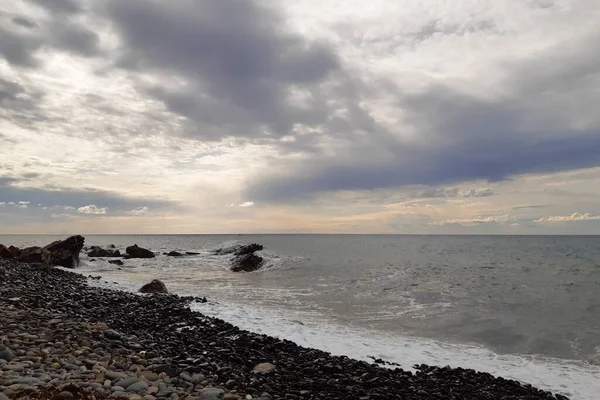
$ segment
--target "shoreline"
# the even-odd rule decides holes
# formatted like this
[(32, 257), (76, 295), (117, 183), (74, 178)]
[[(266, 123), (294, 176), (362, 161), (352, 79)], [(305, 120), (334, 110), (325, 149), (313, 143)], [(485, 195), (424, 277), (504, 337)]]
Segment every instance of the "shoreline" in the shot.
[[(66, 379), (53, 382), (53, 387), (81, 388), (63, 398), (85, 398), (77, 396), (93, 393), (98, 398), (109, 395), (131, 398), (198, 399), (365, 399), (563, 399), (568, 397), (552, 394), (521, 383), (462, 368), (433, 367), (422, 365), (413, 373), (397, 368), (388, 368), (299, 346), (292, 342), (242, 330), (222, 320), (205, 316), (189, 309), (188, 305), (194, 298), (171, 295), (140, 295), (89, 286), (84, 276), (48, 266), (1, 261), (0, 266), (0, 308), (8, 310), (7, 316), (0, 317), (0, 339), (24, 353), (0, 367), (0, 394), (8, 389), (9, 398), (18, 398), (32, 388), (28, 383), (14, 383), (14, 373), (7, 377), (5, 368), (28, 357), (34, 358), (52, 342), (35, 342), (47, 339), (27, 339), (27, 318), (29, 313), (45, 333), (57, 329), (49, 323), (58, 316), (62, 321), (84, 329), (79, 334), (84, 343), (101, 343), (99, 360), (110, 356), (107, 362), (92, 363), (88, 355), (96, 355), (94, 346), (64, 363), (57, 361), (48, 363), (32, 362), (29, 369), (23, 365), (22, 375), (49, 375), (50, 381), (38, 382), (38, 393), (55, 378), (44, 372), (52, 366)], [(25, 338), (12, 342), (7, 337), (9, 315), (14, 315)], [(252, 372), (257, 365), (275, 365), (275, 370), (265, 373)], [(81, 351), (81, 343), (70, 344), (58, 341), (69, 351)], [(117, 385), (118, 378), (131, 380), (124, 383), (139, 384), (131, 389)], [(107, 373), (117, 378), (106, 380)], [(109, 363), (116, 358), (122, 361)]]

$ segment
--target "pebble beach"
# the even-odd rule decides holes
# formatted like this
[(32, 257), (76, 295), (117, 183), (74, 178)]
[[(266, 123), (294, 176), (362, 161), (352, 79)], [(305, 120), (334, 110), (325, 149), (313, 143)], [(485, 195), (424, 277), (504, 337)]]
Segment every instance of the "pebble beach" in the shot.
[(382, 365), (381, 361), (370, 363), (299, 346), (289, 341), (245, 331), (221, 320), (190, 310), (189, 305), (205, 299), (164, 294), (135, 294), (89, 286), (85, 276), (40, 264), (28, 264), (7, 260), (0, 263), (0, 399), (172, 399), (206, 400), (273, 399), (358, 399), (362, 400), (405, 399), (519, 399), (524, 400), (549, 399), (566, 400), (564, 396), (543, 391), (524, 383), (468, 369), (426, 365), (412, 366)]

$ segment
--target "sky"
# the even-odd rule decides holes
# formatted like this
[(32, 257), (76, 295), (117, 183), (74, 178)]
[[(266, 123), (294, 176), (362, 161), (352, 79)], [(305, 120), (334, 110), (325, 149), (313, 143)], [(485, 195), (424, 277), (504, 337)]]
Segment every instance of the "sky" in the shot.
[(103, 233), (359, 233), (408, 234), (600, 234), (600, 8), (597, 0), (319, 0), (174, 0), (0, 0), (0, 233)]

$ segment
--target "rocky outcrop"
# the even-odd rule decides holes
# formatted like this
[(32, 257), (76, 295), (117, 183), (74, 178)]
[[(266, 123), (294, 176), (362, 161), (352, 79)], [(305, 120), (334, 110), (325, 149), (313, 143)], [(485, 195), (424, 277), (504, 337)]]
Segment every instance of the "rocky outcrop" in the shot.
[(117, 265), (121, 266), (125, 264), (120, 260), (109, 260), (108, 262), (111, 264)]
[(36, 247), (25, 248), (15, 260), (27, 263), (41, 263), (72, 268), (78, 266), (79, 262), (79, 254), (83, 246), (85, 240), (84, 236), (76, 235), (63, 240), (56, 241), (42, 248)]
[(20, 251), (17, 247), (10, 245), (12, 246), (7, 247), (1, 244), (0, 245), (0, 259), (9, 259), (18, 257), (20, 255)]
[(222, 255), (229, 254), (233, 254), (237, 256), (253, 253), (257, 251), (263, 250), (264, 246), (256, 243), (251, 243), (253, 244), (242, 245), (223, 248), (218, 249), (213, 251), (216, 254)]
[(136, 244), (133, 245), (126, 248), (126, 252), (129, 256), (131, 258), (154, 258), (155, 254), (151, 251), (147, 249), (140, 247)]
[(249, 254), (246, 254), (234, 257), (231, 261), (232, 265), (231, 267), (231, 271), (236, 272), (252, 272), (257, 270), (261, 267), (264, 260), (263, 258), (253, 253)]
[(6, 259), (10, 258), (14, 257), (13, 256), (9, 249), (5, 246), (1, 244), (0, 245), (0, 258)]
[(139, 289), (140, 294), (141, 293), (168, 293), (168, 291), (165, 285), (162, 281), (156, 279), (149, 282), (151, 283), (146, 284)]
[(92, 246), (90, 251), (86, 254), (90, 257), (120, 257), (122, 256), (119, 250), (105, 249), (102, 248), (97, 246)]
[(19, 257), (21, 253), (20, 249), (12, 245), (8, 247), (8, 249), (11, 253), (13, 257), (14, 258)]
[(167, 256), (176, 257), (181, 257), (184, 255), (176, 251), (172, 251), (168, 253)]
[(253, 243), (252, 244), (244, 245), (235, 251), (234, 255), (239, 256), (254, 253), (254, 252), (263, 250), (264, 246), (259, 244)]

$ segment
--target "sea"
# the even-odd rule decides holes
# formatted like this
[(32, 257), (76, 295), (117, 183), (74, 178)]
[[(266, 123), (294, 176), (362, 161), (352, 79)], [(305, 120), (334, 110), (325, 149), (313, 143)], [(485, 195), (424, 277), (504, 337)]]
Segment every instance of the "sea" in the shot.
[[(152, 279), (161, 279), (172, 293), (206, 297), (210, 302), (191, 305), (196, 311), (228, 321), (241, 328), (291, 340), (301, 345), (368, 361), (377, 358), (396, 363), (409, 370), (416, 364), (470, 368), (517, 380), (579, 400), (598, 400), (600, 396), (600, 236), (470, 236), (385, 235), (90, 235), (86, 236), (86, 246), (114, 246), (122, 251), (133, 243), (158, 253), (155, 259), (126, 259), (123, 266), (110, 265), (105, 258), (93, 260), (83, 254), (76, 273), (103, 277), (100, 281), (90, 280), (90, 284), (134, 292)], [(257, 253), (266, 260), (259, 272), (235, 273), (229, 270), (231, 254), (217, 255), (215, 249), (229, 250), (249, 242), (263, 244), (265, 249)], [(19, 236), (0, 236), (0, 243), (21, 246), (44, 245), (65, 236)], [(179, 258), (168, 257), (164, 254), (172, 250), (199, 254)]]

